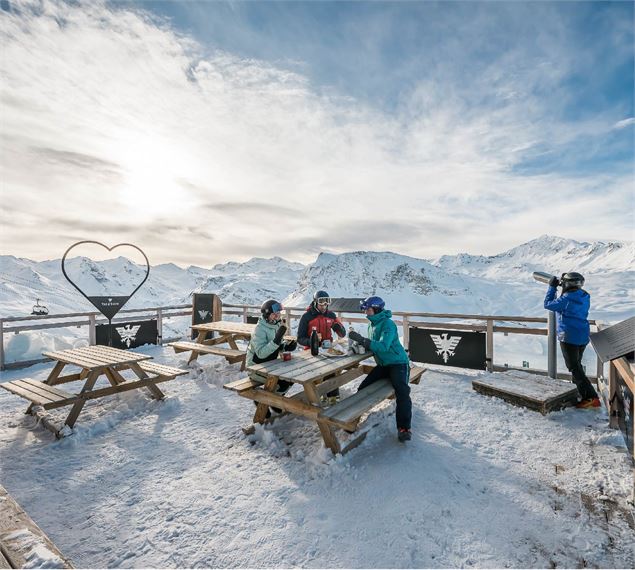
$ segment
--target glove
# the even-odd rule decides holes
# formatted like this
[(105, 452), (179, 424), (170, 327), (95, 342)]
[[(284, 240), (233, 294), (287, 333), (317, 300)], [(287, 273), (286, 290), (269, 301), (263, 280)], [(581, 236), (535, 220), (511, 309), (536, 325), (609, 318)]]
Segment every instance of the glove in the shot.
[(556, 276), (552, 276), (549, 282), (549, 286), (551, 287), (555, 287), (559, 286), (560, 282), (560, 281)]
[(334, 322), (331, 328), (338, 336), (338, 337), (342, 338), (346, 336), (346, 331), (344, 327), (341, 323), (337, 322)]
[(370, 350), (371, 340), (367, 338), (364, 337), (360, 334), (355, 331), (351, 331), (349, 334), (349, 338), (356, 342), (357, 342), (363, 346), (366, 350)]
[(283, 344), (282, 343), (282, 340), (287, 330), (287, 326), (281, 325), (276, 332), (273, 342), (279, 345)]
[(296, 343), (295, 339), (284, 344), (284, 346), (283, 351), (288, 352), (290, 352), (296, 350), (297, 346), (297, 341)]

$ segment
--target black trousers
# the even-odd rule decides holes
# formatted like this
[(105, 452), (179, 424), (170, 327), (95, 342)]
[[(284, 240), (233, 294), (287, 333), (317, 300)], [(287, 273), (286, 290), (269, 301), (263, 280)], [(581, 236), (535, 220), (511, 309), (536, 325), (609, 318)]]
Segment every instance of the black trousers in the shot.
[(396, 418), (397, 428), (411, 429), (412, 405), (410, 395), (409, 376), (410, 370), (408, 364), (396, 364), (386, 366), (377, 366), (373, 369), (359, 386), (358, 391), (383, 378), (389, 379), (395, 391), (396, 399)]
[(560, 342), (561, 349), (567, 368), (572, 374), (573, 381), (576, 385), (579, 393), (582, 399), (593, 399), (599, 396), (586, 375), (582, 365), (582, 357), (587, 345), (575, 345), (563, 342)]

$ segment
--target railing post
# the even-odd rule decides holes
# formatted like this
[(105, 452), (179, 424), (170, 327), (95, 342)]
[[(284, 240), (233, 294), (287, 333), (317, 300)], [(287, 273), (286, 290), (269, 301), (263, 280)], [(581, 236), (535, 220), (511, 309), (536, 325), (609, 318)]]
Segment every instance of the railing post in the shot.
[(557, 346), (556, 323), (555, 311), (548, 311), (548, 378), (557, 379)]
[(286, 310), (285, 308), (285, 315), (287, 330), (288, 334), (291, 334), (291, 309), (287, 308)]
[(619, 418), (617, 412), (616, 394), (617, 388), (617, 377), (616, 379), (617, 372), (616, 368), (612, 362), (609, 362), (608, 389), (608, 403), (609, 427), (615, 429), (619, 429)]
[(494, 346), (494, 321), (491, 319), (487, 319), (486, 323), (487, 327), (486, 332), (486, 367), (489, 372), (493, 372)]
[(4, 334), (3, 330), (4, 322), (1, 318), (0, 320), (0, 370), (4, 370), (5, 368), (5, 363), (4, 342)]
[(163, 311), (160, 307), (157, 310), (157, 339), (158, 345), (162, 346), (163, 342)]
[(96, 318), (95, 314), (88, 315), (89, 325), (89, 345), (96, 345)]
[(403, 314), (402, 318), (402, 322), (403, 340), (404, 347), (408, 352), (409, 342), (409, 317)]
[(242, 309), (243, 323), (247, 323), (247, 319), (248, 313), (247, 306), (243, 306)]

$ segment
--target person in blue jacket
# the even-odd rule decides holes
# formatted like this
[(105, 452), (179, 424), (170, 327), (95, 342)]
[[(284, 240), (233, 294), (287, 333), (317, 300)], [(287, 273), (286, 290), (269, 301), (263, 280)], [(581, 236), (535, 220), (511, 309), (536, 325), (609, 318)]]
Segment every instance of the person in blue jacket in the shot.
[(358, 391), (383, 378), (388, 378), (392, 384), (396, 397), (396, 419), (399, 441), (403, 442), (411, 439), (411, 428), (412, 404), (410, 396), (409, 377), (410, 369), (408, 355), (400, 342), (396, 325), (392, 320), (392, 312), (385, 309), (385, 303), (380, 297), (372, 296), (361, 302), (360, 308), (365, 311), (369, 321), (368, 332), (370, 338), (366, 338), (355, 331), (349, 332), (349, 338), (362, 345), (368, 350), (372, 351), (377, 365), (368, 375), (360, 385)]
[[(581, 408), (596, 408), (601, 406), (597, 393), (585, 373), (582, 363), (583, 354), (590, 339), (590, 326), (588, 320), (588, 315), (590, 307), (590, 296), (582, 287), (585, 281), (583, 276), (575, 271), (562, 274), (561, 280), (553, 276), (549, 283), (549, 287), (544, 302), (544, 308), (556, 313), (557, 327), (557, 335), (567, 368), (572, 374), (573, 380), (577, 387), (581, 400), (576, 407)], [(557, 288), (561, 284), (563, 293), (557, 297)]]

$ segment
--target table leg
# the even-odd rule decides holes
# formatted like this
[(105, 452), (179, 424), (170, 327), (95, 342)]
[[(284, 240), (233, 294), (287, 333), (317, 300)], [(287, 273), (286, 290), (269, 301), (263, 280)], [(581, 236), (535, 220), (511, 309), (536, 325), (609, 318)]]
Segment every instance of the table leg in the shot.
[[(334, 455), (341, 452), (341, 448), (339, 442), (336, 437), (332, 427), (327, 423), (318, 418), (317, 423), (324, 441), (326, 447), (330, 449)], [(306, 395), (307, 401), (314, 405), (319, 407), (319, 397), (314, 385), (311, 383), (306, 383), (304, 386), (304, 391)]]
[[(76, 421), (86, 401), (86, 400), (82, 398), (75, 403), (65, 422), (70, 428), (73, 428)], [(104, 370), (101, 369), (97, 369), (92, 371), (88, 374), (86, 382), (79, 395), (85, 392), (88, 392), (92, 390), (98, 378)]]
[(105, 374), (108, 380), (112, 386), (117, 386), (119, 385), (119, 381), (114, 375), (112, 370), (106, 368), (105, 373)]
[[(236, 343), (236, 339), (234, 335), (230, 335), (227, 340), (228, 343), (233, 350), (239, 350), (237, 345)], [(241, 359), (241, 371), (245, 371), (246, 361), (246, 356)], [(227, 361), (231, 363), (236, 362), (234, 359), (230, 360), (228, 357)]]
[(48, 385), (54, 385), (56, 380), (60, 375), (63, 369), (66, 365), (66, 363), (60, 362), (58, 361), (55, 365), (53, 369), (47, 378), (44, 383)]
[[(166, 398), (165, 394), (153, 383), (151, 383), (146, 386), (155, 399), (162, 400)], [(133, 372), (141, 379), (149, 378), (149, 375), (140, 367), (138, 363), (130, 363), (130, 367)]]
[[(264, 423), (269, 406), (267, 404), (259, 403), (256, 410), (253, 420), (253, 424), (260, 423)], [(274, 392), (277, 386), (278, 382), (278, 376), (268, 376), (266, 381), (264, 385), (264, 390), (271, 392)]]

